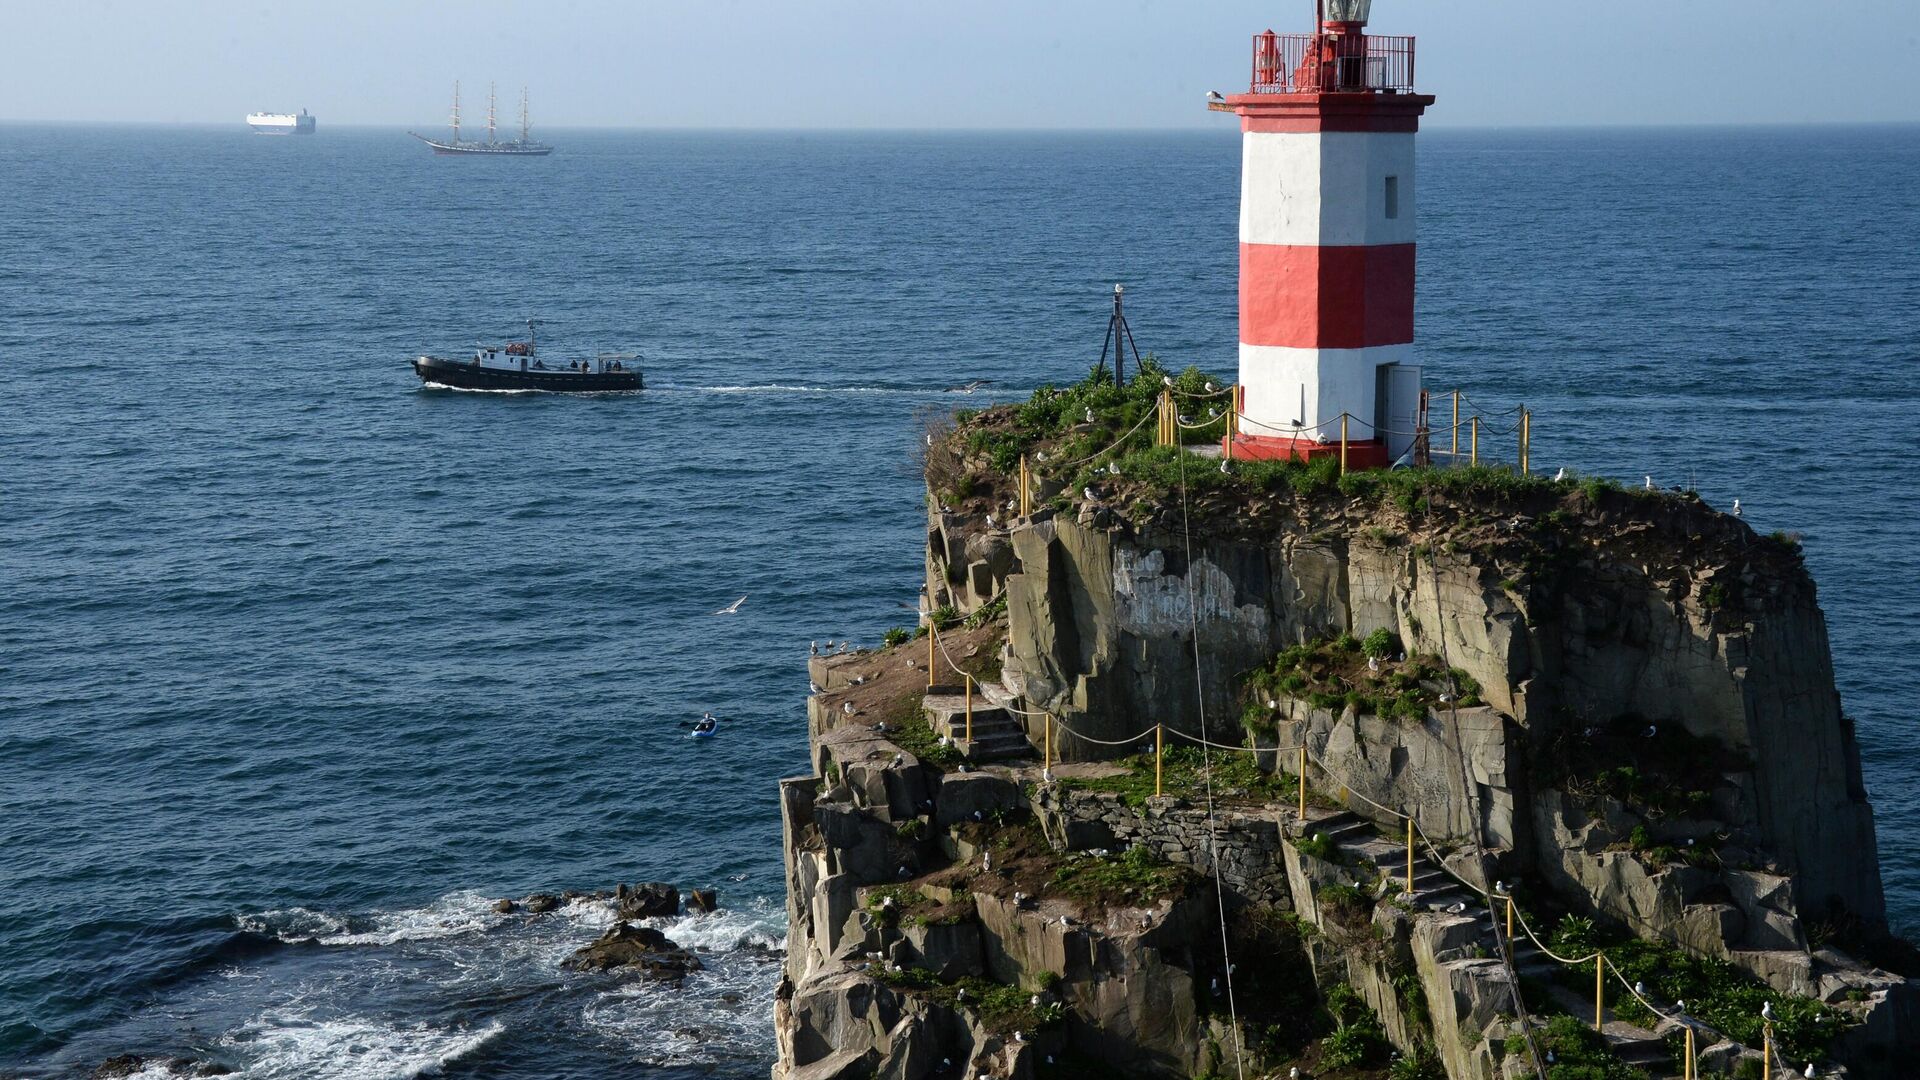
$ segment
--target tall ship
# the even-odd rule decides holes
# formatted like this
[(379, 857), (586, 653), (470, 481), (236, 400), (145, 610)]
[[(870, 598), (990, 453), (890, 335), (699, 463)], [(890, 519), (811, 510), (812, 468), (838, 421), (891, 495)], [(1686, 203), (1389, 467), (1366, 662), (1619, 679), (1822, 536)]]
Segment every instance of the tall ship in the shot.
[(305, 135), (315, 133), (316, 119), (303, 108), (298, 114), (286, 114), (259, 112), (247, 114), (246, 122), (255, 133), (288, 135), (292, 134)]
[(436, 139), (410, 132), (415, 137), (426, 143), (437, 155), (454, 155), (543, 156), (552, 153), (552, 146), (531, 140), (528, 116), (528, 94), (523, 86), (520, 107), (520, 137), (516, 140), (502, 142), (497, 139), (494, 85), (489, 85), (489, 107), (487, 117), (487, 137), (485, 141), (464, 140), (461, 135), (459, 82), (455, 81), (450, 139)]
[(411, 361), (415, 374), (428, 386), (474, 390), (532, 390), (562, 392), (601, 392), (644, 389), (642, 370), (634, 363), (639, 354), (602, 352), (590, 358), (551, 362), (536, 351), (535, 330), (541, 321), (529, 318), (527, 340), (477, 345), (469, 357), (453, 358), (422, 355)]

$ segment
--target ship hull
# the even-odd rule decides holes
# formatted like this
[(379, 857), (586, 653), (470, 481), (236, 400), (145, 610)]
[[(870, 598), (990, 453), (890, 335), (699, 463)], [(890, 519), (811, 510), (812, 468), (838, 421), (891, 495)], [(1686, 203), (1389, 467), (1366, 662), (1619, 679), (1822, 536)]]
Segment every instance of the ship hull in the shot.
[(436, 155), (449, 156), (545, 156), (551, 154), (553, 148), (545, 146), (518, 146), (511, 144), (482, 144), (469, 146), (436, 142), (431, 140), (425, 140)]
[(562, 370), (534, 370), (519, 371), (490, 367), (442, 358), (422, 356), (412, 362), (415, 373), (426, 384), (467, 390), (523, 390), (582, 393), (639, 390), (645, 387), (639, 370), (611, 372), (581, 372)]

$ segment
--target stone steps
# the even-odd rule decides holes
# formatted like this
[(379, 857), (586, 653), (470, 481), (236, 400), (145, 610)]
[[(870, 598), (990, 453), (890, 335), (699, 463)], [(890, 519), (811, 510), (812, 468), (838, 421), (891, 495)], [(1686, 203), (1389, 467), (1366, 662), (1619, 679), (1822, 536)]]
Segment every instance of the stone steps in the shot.
[(1019, 722), (1004, 709), (994, 704), (976, 691), (972, 699), (971, 740), (968, 736), (967, 699), (964, 691), (954, 688), (937, 687), (929, 691), (923, 701), (923, 708), (933, 731), (951, 741), (969, 761), (978, 762), (1005, 760), (1033, 756), (1034, 750)]

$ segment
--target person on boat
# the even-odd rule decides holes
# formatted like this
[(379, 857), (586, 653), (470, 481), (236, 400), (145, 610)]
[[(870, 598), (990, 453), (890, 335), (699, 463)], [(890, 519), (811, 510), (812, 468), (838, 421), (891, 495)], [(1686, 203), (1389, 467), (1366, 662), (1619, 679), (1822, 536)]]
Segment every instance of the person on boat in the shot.
[(697, 735), (709, 735), (714, 733), (717, 727), (717, 720), (709, 713), (694, 725), (693, 732)]

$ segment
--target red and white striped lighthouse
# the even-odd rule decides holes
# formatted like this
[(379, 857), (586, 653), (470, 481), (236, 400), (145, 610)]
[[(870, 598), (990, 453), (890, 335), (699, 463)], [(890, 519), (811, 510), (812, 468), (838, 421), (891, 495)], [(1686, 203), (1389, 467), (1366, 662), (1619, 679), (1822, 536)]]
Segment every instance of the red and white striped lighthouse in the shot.
[(1299, 35), (1255, 34), (1249, 92), (1213, 100), (1211, 108), (1239, 116), (1243, 134), (1239, 293), (1241, 414), (1233, 456), (1307, 459), (1338, 452), (1344, 423), (1351, 466), (1387, 465), (1410, 450), (1423, 418), (1420, 372), (1414, 357), (1415, 200), (1414, 139), (1420, 116), (1435, 98), (1413, 93), (1414, 39), (1365, 34), (1371, 0), (1319, 0), (1317, 32)]

